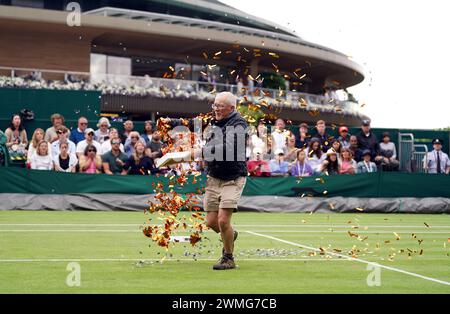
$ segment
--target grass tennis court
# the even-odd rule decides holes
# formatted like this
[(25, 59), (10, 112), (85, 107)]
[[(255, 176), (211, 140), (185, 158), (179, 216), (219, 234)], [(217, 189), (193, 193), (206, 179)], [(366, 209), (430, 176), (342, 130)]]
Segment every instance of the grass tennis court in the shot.
[[(100, 212), (0, 211), (0, 293), (450, 293), (450, 215), (376, 214), (359, 213), (351, 214), (304, 214), (238, 213), (234, 215), (234, 225), (240, 233), (235, 246), (235, 254), (238, 270), (212, 271), (212, 264), (218, 259), (221, 249), (218, 235), (208, 231), (200, 246), (192, 248), (189, 243), (179, 243), (168, 252), (158, 247), (142, 234), (139, 228), (147, 216), (140, 212)], [(70, 272), (66, 268), (71, 261), (80, 264), (81, 283), (80, 287), (69, 287), (65, 281)], [(380, 286), (368, 286), (367, 278), (374, 270), (367, 270), (369, 261), (388, 267), (380, 269)], [(359, 256), (353, 261), (348, 253), (353, 250)]]

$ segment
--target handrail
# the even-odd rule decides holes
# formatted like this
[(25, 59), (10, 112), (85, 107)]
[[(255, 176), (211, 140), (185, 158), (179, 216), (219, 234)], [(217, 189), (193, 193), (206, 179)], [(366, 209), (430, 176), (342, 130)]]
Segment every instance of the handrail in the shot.
[(83, 14), (90, 15), (114, 16), (111, 14), (120, 14), (130, 19), (141, 17), (147, 18), (148, 21), (155, 21), (159, 19), (163, 21), (168, 21), (170, 25), (174, 22), (184, 22), (186, 26), (200, 28), (213, 28), (221, 31), (245, 34), (255, 36), (297, 44), (330, 52), (346, 57), (346, 55), (340, 52), (321, 45), (311, 43), (293, 35), (291, 36), (269, 31), (262, 30), (249, 27), (218, 22), (172, 15), (128, 9), (115, 8), (111, 7), (104, 7), (84, 12)]

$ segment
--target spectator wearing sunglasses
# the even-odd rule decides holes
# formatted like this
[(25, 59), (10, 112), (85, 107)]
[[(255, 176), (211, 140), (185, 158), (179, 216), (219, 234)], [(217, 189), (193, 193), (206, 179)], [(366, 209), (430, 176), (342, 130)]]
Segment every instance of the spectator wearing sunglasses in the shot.
[(127, 171), (125, 165), (128, 159), (127, 155), (122, 152), (120, 148), (122, 144), (120, 139), (118, 136), (110, 140), (111, 146), (111, 150), (102, 155), (102, 163), (105, 174), (113, 175), (116, 174), (126, 175)]
[(57, 140), (52, 143), (51, 154), (52, 152), (52, 158), (59, 156), (60, 152), (60, 143), (63, 142), (67, 142), (68, 144), (68, 153), (71, 154), (76, 154), (76, 146), (73, 142), (68, 139), (69, 135), (69, 131), (66, 126), (61, 125), (57, 128), (56, 132), (58, 136)]
[(102, 161), (101, 157), (97, 153), (97, 149), (94, 145), (90, 144), (85, 147), (84, 153), (80, 158), (79, 167), (80, 165), (80, 172), (85, 173), (93, 174), (102, 172), (101, 171), (102, 165)]
[(128, 158), (131, 157), (134, 153), (134, 148), (137, 142), (142, 142), (145, 146), (145, 141), (140, 135), (137, 131), (132, 131), (131, 133), (130, 131), (129, 137), (126, 139), (124, 147), (125, 154), (126, 154)]
[(76, 129), (72, 129), (69, 139), (77, 145), (80, 142), (84, 140), (85, 140), (85, 132), (88, 126), (88, 122), (87, 118), (83, 117), (80, 117), (78, 120), (77, 127)]
[[(104, 154), (108, 152), (112, 149), (112, 140), (115, 139), (119, 138), (120, 139), (118, 130), (115, 128), (110, 128), (110, 136), (109, 140), (106, 140), (101, 146), (101, 154)], [(123, 152), (124, 152), (124, 147), (121, 141), (120, 146), (120, 151)]]
[(95, 134), (94, 130), (92, 128), (88, 128), (85, 132), (85, 140), (82, 141), (78, 143), (76, 147), (76, 152), (79, 159), (84, 153), (85, 148), (89, 145), (93, 145), (96, 147), (97, 153), (97, 154), (101, 154), (102, 151), (100, 143), (94, 140)]
[(109, 127), (110, 129), (111, 125), (109, 121), (106, 117), (102, 117), (97, 124), (98, 129), (94, 132), (94, 140), (98, 142), (99, 144), (103, 144), (105, 141), (109, 140), (110, 134), (109, 135), (110, 132)]

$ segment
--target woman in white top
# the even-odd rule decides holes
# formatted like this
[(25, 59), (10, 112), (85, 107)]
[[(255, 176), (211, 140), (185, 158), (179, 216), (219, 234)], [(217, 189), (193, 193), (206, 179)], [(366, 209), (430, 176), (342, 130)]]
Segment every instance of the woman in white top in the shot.
[[(34, 131), (31, 142), (28, 148), (28, 152), (27, 157), (28, 160), (31, 160), (31, 157), (35, 154), (37, 145), (40, 141), (44, 140), (45, 133), (43, 129), (39, 128), (38, 128)], [(50, 156), (52, 156), (52, 148), (50, 143), (48, 142), (47, 141), (48, 147), (48, 151)]]
[(94, 132), (94, 140), (101, 144), (102, 144), (110, 138), (110, 132), (109, 127), (110, 129), (111, 125), (109, 121), (106, 117), (102, 117), (97, 124), (98, 129)]
[(53, 161), (48, 151), (48, 144), (47, 142), (42, 140), (38, 143), (36, 151), (31, 158), (30, 165), (31, 169), (40, 170), (52, 170), (53, 168)]
[(78, 162), (78, 160), (75, 154), (69, 154), (68, 143), (66, 142), (60, 142), (59, 147), (60, 145), (60, 151), (59, 155), (55, 156), (53, 161), (54, 163), (54, 167), (55, 171), (64, 172), (76, 172), (76, 166)]

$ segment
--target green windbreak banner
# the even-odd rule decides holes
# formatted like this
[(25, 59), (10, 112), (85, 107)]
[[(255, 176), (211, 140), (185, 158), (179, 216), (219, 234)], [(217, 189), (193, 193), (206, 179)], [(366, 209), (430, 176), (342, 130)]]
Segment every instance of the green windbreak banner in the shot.
[[(266, 195), (289, 196), (293, 197), (310, 196), (332, 197), (336, 196), (349, 197), (441, 197), (450, 198), (450, 176), (412, 173), (379, 172), (366, 174), (311, 177), (301, 179), (294, 177), (276, 177), (264, 178), (248, 177), (243, 194), (247, 196), (259, 196)], [(32, 170), (12, 167), (0, 168), (0, 193), (53, 194), (113, 193), (124, 194), (154, 194), (154, 184), (160, 181), (168, 192), (170, 188), (169, 183), (169, 178), (162, 176), (111, 176), (103, 174), (92, 175), (87, 174)], [(203, 175), (195, 178), (190, 176), (184, 186), (175, 185), (173, 190), (181, 194), (198, 193), (204, 186), (207, 178)]]

